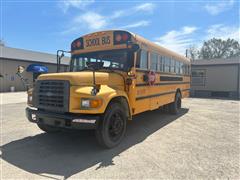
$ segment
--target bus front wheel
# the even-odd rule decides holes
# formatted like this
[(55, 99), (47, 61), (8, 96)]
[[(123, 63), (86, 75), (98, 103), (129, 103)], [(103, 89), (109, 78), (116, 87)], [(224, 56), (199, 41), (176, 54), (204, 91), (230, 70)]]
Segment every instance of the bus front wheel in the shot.
[(175, 97), (175, 101), (170, 104), (169, 105), (169, 112), (172, 114), (176, 114), (174, 115), (178, 114), (181, 108), (181, 94), (178, 92), (177, 92)]
[(126, 130), (127, 118), (122, 107), (119, 103), (113, 103), (109, 105), (106, 111), (102, 117), (98, 126), (95, 132), (98, 143), (105, 148), (112, 148), (116, 146), (121, 142), (124, 137)]

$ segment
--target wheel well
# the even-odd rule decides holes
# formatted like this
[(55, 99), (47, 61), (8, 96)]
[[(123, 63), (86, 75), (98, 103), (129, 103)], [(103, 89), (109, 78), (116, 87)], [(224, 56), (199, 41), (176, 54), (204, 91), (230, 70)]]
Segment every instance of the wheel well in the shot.
[(118, 103), (123, 107), (124, 111), (125, 112), (127, 117), (129, 118), (127, 119), (131, 119), (131, 114), (129, 105), (127, 99), (123, 96), (117, 96), (119, 97), (115, 97), (109, 101), (111, 102), (108, 103), (108, 106), (113, 103)]

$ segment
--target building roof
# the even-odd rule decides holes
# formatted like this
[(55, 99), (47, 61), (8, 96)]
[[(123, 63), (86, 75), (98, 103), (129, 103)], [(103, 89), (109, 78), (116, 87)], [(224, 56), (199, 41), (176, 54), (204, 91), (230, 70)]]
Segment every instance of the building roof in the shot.
[[(40, 62), (45, 63), (49, 63), (56, 64), (56, 55), (47, 53), (40, 52), (28, 50), (23, 49), (11, 48), (13, 47), (0, 46), (0, 58), (4, 58), (8, 59), (17, 60), (22, 61), (20, 60), (27, 61)], [(70, 60), (70, 58), (68, 57), (63, 57), (61, 63), (62, 64), (68, 64)]]
[(235, 64), (240, 64), (240, 57), (233, 57), (235, 58), (223, 59), (213, 59), (207, 60), (205, 59), (195, 60), (190, 63), (194, 66), (197, 65), (220, 65)]

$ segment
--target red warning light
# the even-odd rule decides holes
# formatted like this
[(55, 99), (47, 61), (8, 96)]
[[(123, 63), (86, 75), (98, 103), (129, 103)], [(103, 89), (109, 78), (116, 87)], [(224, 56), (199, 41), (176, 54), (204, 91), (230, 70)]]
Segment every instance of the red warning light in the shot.
[(81, 42), (79, 41), (76, 42), (76, 47), (79, 48), (81, 47)]
[(122, 36), (122, 40), (125, 41), (129, 40), (128, 39), (128, 35), (127, 34), (123, 34)]
[(122, 40), (122, 36), (119, 34), (117, 34), (115, 38), (116, 41), (119, 42)]

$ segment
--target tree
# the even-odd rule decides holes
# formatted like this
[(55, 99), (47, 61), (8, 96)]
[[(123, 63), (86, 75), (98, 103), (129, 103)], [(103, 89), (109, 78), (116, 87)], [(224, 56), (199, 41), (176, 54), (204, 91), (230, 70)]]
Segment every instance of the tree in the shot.
[(187, 49), (187, 57), (193, 60), (195, 60), (199, 58), (199, 51), (196, 46), (192, 45), (188, 48), (190, 49)]
[(225, 40), (214, 38), (204, 42), (202, 47), (199, 52), (199, 57), (203, 59), (207, 59), (222, 58), (228, 58), (233, 57), (240, 56), (240, 47), (239, 42), (233, 39), (229, 39)]

